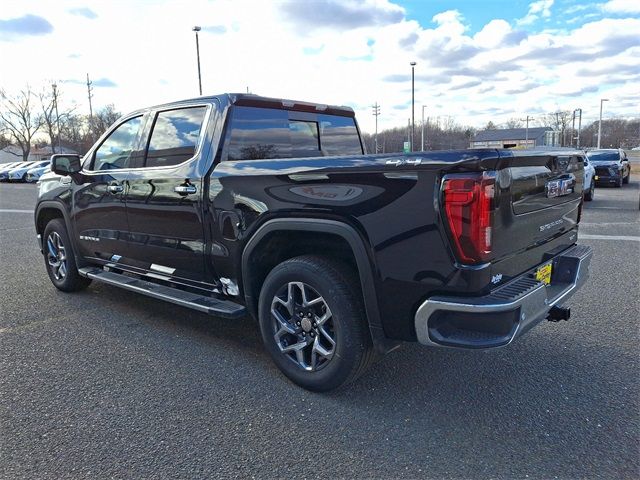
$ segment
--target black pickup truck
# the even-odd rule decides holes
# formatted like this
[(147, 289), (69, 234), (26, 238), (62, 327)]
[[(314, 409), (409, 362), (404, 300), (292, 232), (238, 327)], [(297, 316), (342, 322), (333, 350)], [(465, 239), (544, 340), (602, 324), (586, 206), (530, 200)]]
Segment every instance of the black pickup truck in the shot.
[(34, 222), (50, 280), (60, 291), (78, 291), (94, 280), (232, 320), (250, 313), (259, 324), (266, 349), (282, 372), (297, 384), (317, 392), (336, 388), (358, 377), (372, 361), (408, 340), (436, 347), (482, 349), (505, 346), (544, 319), (568, 319), (569, 309), (561, 306), (587, 278), (591, 249), (576, 244), (582, 205), (583, 164), (580, 152), (485, 150), (438, 151), (409, 154), (366, 155), (352, 109), (241, 94), (227, 94), (172, 103), (134, 112), (117, 121), (84, 156), (54, 155), (51, 173), (41, 178)]

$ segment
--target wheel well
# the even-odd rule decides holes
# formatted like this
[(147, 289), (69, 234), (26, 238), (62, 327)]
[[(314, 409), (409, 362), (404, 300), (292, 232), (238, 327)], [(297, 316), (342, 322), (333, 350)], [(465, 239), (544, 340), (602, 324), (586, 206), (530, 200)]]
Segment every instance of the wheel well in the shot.
[(56, 218), (60, 218), (64, 220), (63, 214), (60, 210), (53, 208), (43, 208), (39, 213), (37, 219), (36, 225), (36, 229), (38, 234), (42, 235), (47, 224), (52, 220)]
[(275, 231), (265, 236), (251, 252), (247, 265), (251, 273), (247, 287), (251, 291), (245, 292), (252, 300), (252, 304), (247, 306), (253, 313), (257, 313), (257, 302), (259, 298), (260, 289), (268, 273), (277, 265), (288, 259), (303, 255), (310, 254), (326, 256), (340, 261), (352, 268), (358, 275), (358, 269), (354, 254), (348, 242), (338, 235), (328, 233), (297, 231)]

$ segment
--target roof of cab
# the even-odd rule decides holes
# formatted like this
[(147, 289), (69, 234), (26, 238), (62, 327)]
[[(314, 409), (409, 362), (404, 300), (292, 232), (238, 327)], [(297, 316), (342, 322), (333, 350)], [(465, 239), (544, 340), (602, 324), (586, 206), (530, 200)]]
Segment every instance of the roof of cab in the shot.
[(338, 106), (278, 98), (259, 96), (259, 95), (243, 93), (223, 93), (225, 94), (196, 97), (149, 107), (141, 110), (166, 108), (170, 108), (179, 105), (201, 103), (207, 103), (217, 100), (227, 105), (249, 106), (265, 108), (273, 108), (287, 110), (303, 111), (315, 113), (322, 113), (334, 115), (353, 117), (355, 116), (353, 109), (347, 106)]

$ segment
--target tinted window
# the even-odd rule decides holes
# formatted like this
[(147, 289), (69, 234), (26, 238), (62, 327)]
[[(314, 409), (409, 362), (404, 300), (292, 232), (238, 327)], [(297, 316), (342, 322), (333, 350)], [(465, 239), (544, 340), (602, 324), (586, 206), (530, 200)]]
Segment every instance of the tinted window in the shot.
[(616, 162), (620, 160), (619, 152), (601, 152), (595, 153), (589, 153), (588, 156), (591, 161), (596, 163), (599, 162)]
[(318, 115), (320, 130), (320, 134), (322, 151), (324, 155), (357, 155), (363, 153), (354, 119), (350, 117), (345, 117), (330, 115)]
[(318, 125), (316, 122), (297, 120), (290, 120), (288, 125), (291, 142), (291, 157), (317, 156), (321, 155), (320, 151)]
[(177, 165), (193, 157), (195, 153), (199, 138), (202, 125), (206, 111), (206, 107), (192, 107), (161, 112), (157, 114), (151, 135), (145, 165), (148, 167)]
[(142, 117), (135, 117), (125, 122), (119, 126), (110, 134), (96, 151), (94, 157), (93, 166), (93, 170), (108, 170), (112, 169), (125, 168), (128, 164), (129, 157), (136, 147), (138, 132), (140, 128)]
[(245, 107), (234, 107), (229, 132), (229, 141), (227, 147), (227, 160), (286, 158), (291, 158), (291, 146), (287, 112), (282, 110)]
[(328, 115), (302, 114), (298, 112), (274, 109), (238, 106), (233, 108), (225, 154), (227, 160), (242, 160), (359, 154), (363, 153), (353, 118)]

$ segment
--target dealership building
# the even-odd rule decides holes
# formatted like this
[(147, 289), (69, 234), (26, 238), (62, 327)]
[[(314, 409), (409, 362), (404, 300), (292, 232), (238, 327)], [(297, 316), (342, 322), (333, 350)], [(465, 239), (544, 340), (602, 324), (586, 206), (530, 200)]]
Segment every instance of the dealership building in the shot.
[(478, 132), (470, 142), (470, 148), (516, 148), (521, 149), (542, 146), (560, 146), (560, 132), (554, 130), (548, 127), (536, 127), (534, 128), (520, 128), (504, 129), (486, 130)]

